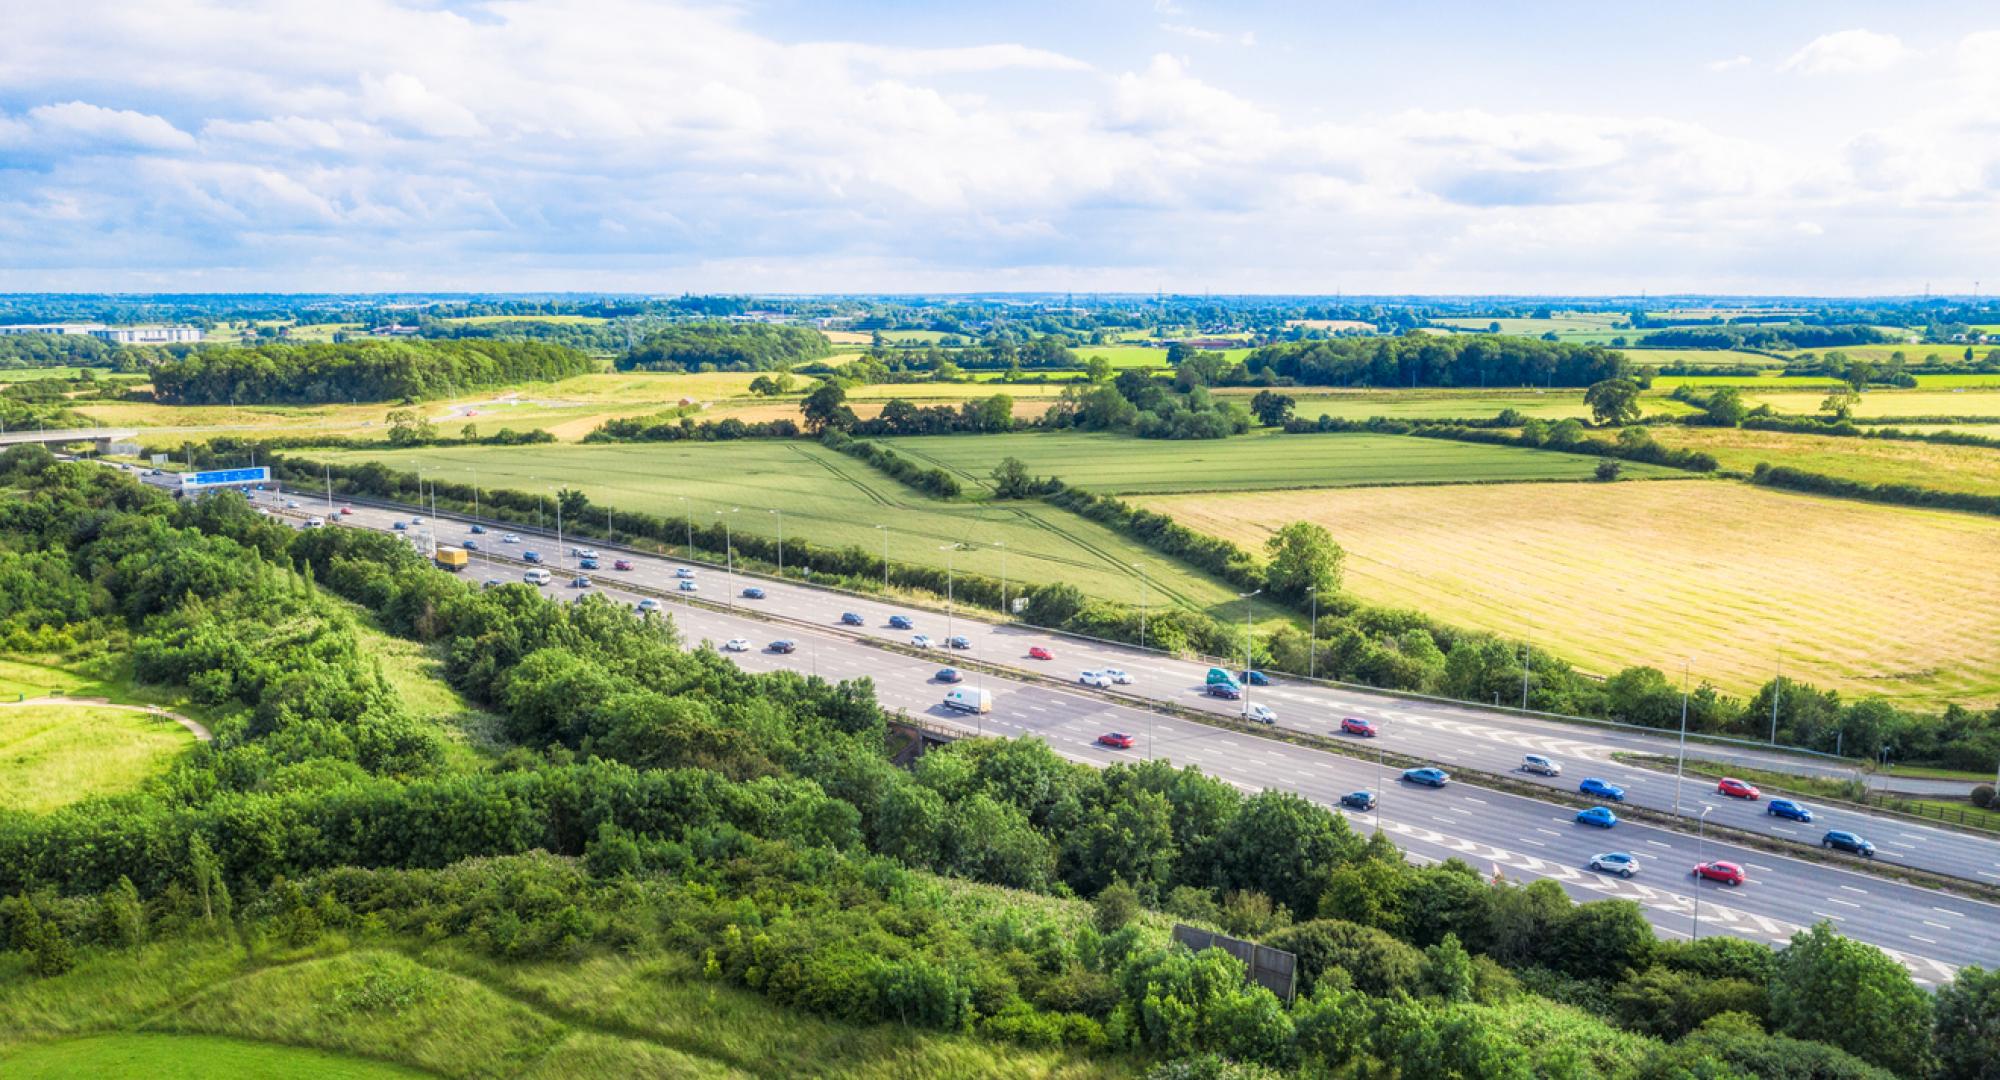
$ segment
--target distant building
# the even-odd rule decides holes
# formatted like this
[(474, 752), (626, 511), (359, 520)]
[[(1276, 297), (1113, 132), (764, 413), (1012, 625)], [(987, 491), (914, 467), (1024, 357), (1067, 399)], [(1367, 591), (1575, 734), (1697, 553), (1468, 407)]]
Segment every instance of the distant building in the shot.
[(204, 333), (200, 328), (191, 326), (142, 326), (138, 327), (115, 327), (94, 329), (89, 332), (100, 339), (120, 344), (151, 345), (202, 341)]
[(384, 337), (414, 337), (420, 333), (420, 327), (413, 325), (389, 324), (372, 328), (368, 332), (371, 336)]
[(146, 345), (202, 341), (204, 332), (199, 328), (190, 326), (171, 326), (109, 327), (102, 324), (17, 324), (0, 327), (0, 334), (88, 335), (113, 343)]

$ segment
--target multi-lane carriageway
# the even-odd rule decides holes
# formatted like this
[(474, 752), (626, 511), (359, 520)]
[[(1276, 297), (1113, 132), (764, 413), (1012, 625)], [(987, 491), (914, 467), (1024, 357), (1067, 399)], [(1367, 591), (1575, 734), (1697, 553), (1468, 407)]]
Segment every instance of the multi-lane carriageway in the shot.
[[(1375, 813), (1341, 810), (1357, 828), (1382, 828), (1416, 860), (1459, 858), (1509, 879), (1552, 878), (1578, 899), (1631, 898), (1666, 938), (1721, 932), (1780, 945), (1799, 929), (1822, 920), (1897, 957), (1925, 984), (1945, 981), (1960, 964), (2000, 964), (2000, 907), (1872, 875), (1841, 860), (1811, 861), (1626, 820), (1610, 831), (1577, 824), (1566, 806), (1461, 783), (1435, 790), (1401, 784), (1393, 767), (1163, 713), (1148, 700), (1227, 717), (1243, 707), (1201, 693), (1206, 667), (1124, 647), (933, 612), (795, 583), (728, 573), (708, 564), (606, 549), (590, 591), (627, 603), (655, 596), (691, 641), (748, 638), (751, 651), (727, 654), (749, 670), (796, 669), (834, 680), (871, 677), (884, 707), (977, 733), (1040, 738), (1065, 758), (1097, 766), (1151, 756), (1198, 767), (1247, 791), (1280, 788), (1333, 807), (1344, 792), (1367, 788), (1382, 795)], [(1538, 780), (1516, 770), (1523, 752), (1546, 754), (1564, 763), (1564, 776), (1540, 782), (1569, 791), (1586, 775), (1624, 786), (1629, 804), (1667, 811), (1677, 803), (1675, 776), (1612, 762), (1614, 749), (1672, 753), (1672, 740), (1283, 679), (1276, 686), (1250, 688), (1250, 700), (1274, 708), (1281, 728), (1332, 737), (1341, 716), (1367, 717), (1383, 734), (1365, 745), (1453, 766)], [(1713, 783), (1691, 779), (1678, 789), (1680, 811), (1691, 817), (1710, 805), (1709, 822), (1810, 844), (1827, 828), (1850, 828), (1875, 841), (1882, 860), (2000, 884), (2000, 842), (1868, 814), (1819, 808), (1811, 826), (1766, 817), (1762, 805), (1717, 796)], [(574, 599), (572, 559), (549, 537), (523, 531), (521, 545), (501, 543), (507, 525), (483, 535), (468, 576), (519, 582), (523, 550), (539, 550), (554, 577), (545, 594)], [(967, 684), (993, 693), (993, 712), (978, 718), (944, 709), (936, 671), (959, 657), (980, 661), (966, 670)], [(1072, 681), (1081, 669), (1118, 667), (1135, 679), (1116, 693), (982, 672), (989, 665)], [(919, 656), (881, 645), (907, 642), (915, 633), (968, 636), (972, 650)], [(1750, 877), (1740, 888), (1692, 880), (1690, 867), (1713, 858), (1738, 862)], [(427, 516), (411, 537), (458, 545), (469, 536), (467, 521)], [(1593, 852), (1631, 851), (1642, 865), (1628, 880), (1587, 870)], [(411, 513), (357, 505), (341, 524), (387, 531)], [(1755, 751), (1703, 749), (1704, 756), (1795, 767), (1794, 761)], [(264, 506), (298, 520), (327, 508), (319, 499), (287, 512), (277, 493), (252, 492)], [(1133, 750), (1098, 747), (1096, 737), (1113, 729), (1136, 736)], [(676, 569), (695, 569), (700, 603), (677, 591)], [(799, 643), (794, 654), (772, 654), (764, 646), (782, 637)], [(890, 614), (911, 616), (914, 631), (889, 630)], [(1032, 644), (1054, 652), (1053, 662), (1027, 659)], [(750, 583), (766, 591), (761, 601), (738, 595)], [(862, 615), (862, 627), (840, 626), (845, 611)], [(610, 570), (614, 558), (630, 559), (631, 571)]]

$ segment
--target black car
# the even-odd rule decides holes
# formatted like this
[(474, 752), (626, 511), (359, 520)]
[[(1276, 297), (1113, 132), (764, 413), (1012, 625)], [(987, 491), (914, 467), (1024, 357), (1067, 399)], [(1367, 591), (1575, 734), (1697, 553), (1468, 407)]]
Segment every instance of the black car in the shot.
[(1372, 810), (1376, 804), (1376, 797), (1371, 791), (1358, 791), (1341, 795), (1340, 804), (1345, 807), (1362, 811)]
[(790, 654), (796, 651), (796, 643), (790, 640), (781, 640), (770, 642), (769, 650), (774, 653)]
[(1844, 851), (1872, 858), (1875, 852), (1875, 845), (1854, 833), (1843, 830), (1834, 830), (1826, 833), (1822, 841), (1823, 848)]

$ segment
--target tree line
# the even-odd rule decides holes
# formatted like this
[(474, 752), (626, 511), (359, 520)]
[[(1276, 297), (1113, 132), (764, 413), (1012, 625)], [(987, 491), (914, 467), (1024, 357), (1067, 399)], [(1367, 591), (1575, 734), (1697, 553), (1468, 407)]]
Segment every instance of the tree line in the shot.
[(616, 360), (617, 369), (674, 372), (703, 371), (778, 371), (832, 355), (832, 347), (825, 335), (806, 327), (773, 323), (699, 320), (673, 323), (639, 341)]
[(1343, 338), (1273, 344), (1254, 349), (1242, 364), (1252, 377), (1266, 372), (1300, 385), (1392, 387), (1458, 387), (1550, 386), (1581, 387), (1628, 374), (1629, 363), (1623, 353), (1597, 346), (1582, 346), (1506, 336), (1414, 334), (1399, 337)]
[(173, 405), (269, 404), (318, 404), (358, 401), (417, 401), (481, 388), (561, 379), (592, 372), (596, 364), (569, 348), (537, 342), (481, 340), (436, 341), (404, 340), (334, 344), (270, 344), (251, 347), (204, 347), (158, 361), (150, 370), (156, 399)]

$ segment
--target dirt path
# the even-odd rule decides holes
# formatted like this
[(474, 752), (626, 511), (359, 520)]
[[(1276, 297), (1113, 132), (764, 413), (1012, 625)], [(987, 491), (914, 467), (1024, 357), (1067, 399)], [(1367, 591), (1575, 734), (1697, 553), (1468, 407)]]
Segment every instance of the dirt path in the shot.
[(212, 742), (212, 733), (201, 723), (186, 716), (153, 706), (122, 704), (113, 703), (105, 698), (49, 697), (35, 697), (13, 702), (0, 702), (0, 708), (61, 706), (85, 708), (103, 708), (162, 716), (172, 719), (191, 732), (199, 742)]

